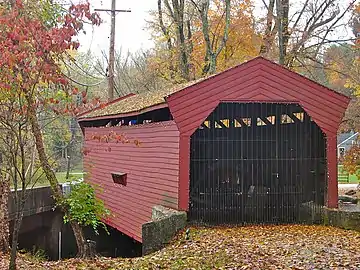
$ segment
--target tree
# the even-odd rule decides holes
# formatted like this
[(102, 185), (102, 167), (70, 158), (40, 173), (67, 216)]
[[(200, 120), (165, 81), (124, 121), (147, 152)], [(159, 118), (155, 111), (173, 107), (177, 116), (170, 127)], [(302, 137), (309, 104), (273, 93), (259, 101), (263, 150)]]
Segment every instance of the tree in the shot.
[[(18, 113), (27, 116), (36, 147), (41, 167), (50, 183), (54, 197), (61, 209), (68, 215), (70, 206), (65, 204), (63, 195), (45, 150), (43, 137), (38, 117), (38, 112), (50, 109), (57, 113), (73, 113), (76, 108), (73, 96), (78, 94), (78, 90), (72, 87), (68, 78), (61, 72), (61, 64), (68, 56), (68, 51), (77, 49), (80, 45), (74, 38), (82, 29), (86, 21), (96, 25), (100, 23), (99, 15), (90, 12), (88, 3), (76, 5), (71, 5), (68, 11), (60, 14), (56, 21), (52, 20), (50, 24), (45, 22), (38, 14), (30, 12), (26, 2), (19, 0), (10, 8), (2, 10), (0, 16), (0, 58), (0, 93), (8, 94), (11, 98), (20, 96), (23, 103)], [(71, 219), (70, 223), (73, 229), (78, 249), (78, 255), (84, 257), (89, 251), (80, 225)]]
[[(1, 252), (6, 253), (9, 249), (9, 227), (8, 210), (7, 206), (10, 187), (9, 186), (9, 181), (8, 176), (1, 173), (0, 178), (1, 176), (0, 183), (0, 254)], [(1, 166), (3, 166), (3, 162), (1, 157)]]
[[(256, 29), (253, 13), (252, 2), (248, 0), (221, 1), (217, 0), (190, 0), (185, 2), (185, 9), (184, 16), (187, 27), (187, 38), (186, 42), (190, 77), (190, 81), (215, 72), (220, 71), (241, 63), (257, 55), (258, 51), (259, 36)], [(172, 19), (168, 17), (168, 10), (161, 0), (157, 13), (153, 13), (151, 22), (149, 24), (156, 42), (155, 49), (155, 53), (150, 55), (152, 69), (156, 70), (161, 77), (173, 84), (181, 83), (183, 82), (176, 73), (178, 63), (175, 57), (178, 47), (176, 41), (176, 34), (173, 26)]]
[[(337, 43), (349, 41), (349, 38), (339, 38), (332, 34), (336, 31), (343, 31), (347, 26), (345, 16), (350, 12), (352, 7), (356, 0), (351, 0), (345, 3), (339, 0), (326, 0), (322, 1), (310, 0), (305, 0), (300, 2), (296, 10), (291, 11), (290, 0), (271, 0), (267, 1), (263, 0), (264, 5), (267, 11), (266, 22), (260, 54), (267, 56), (271, 55), (271, 50), (276, 48), (279, 63), (290, 68), (300, 65), (305, 66), (304, 60), (310, 60), (313, 62), (318, 62), (323, 48), (332, 43)], [(277, 40), (279, 46), (274, 46)]]
[(9, 197), (9, 187), (11, 182), (14, 191), (12, 194), (12, 199), (15, 203), (15, 210), (13, 222), (13, 226), (11, 246), (10, 269), (16, 269), (16, 261), (18, 236), (23, 216), (24, 207), (28, 196), (29, 190), (33, 187), (36, 182), (36, 175), (38, 175), (38, 169), (34, 170), (35, 158), (33, 151), (34, 144), (30, 131), (29, 118), (27, 113), (20, 113), (23, 109), (25, 101), (23, 96), (19, 95), (15, 95), (10, 91), (8, 92), (2, 91), (0, 105), (0, 125), (1, 129), (0, 144), (0, 152), (2, 159), (2, 167), (0, 172), (2, 183), (4, 187), (1, 204), (2, 226), (1, 236), (2, 242), (2, 251), (7, 252), (9, 245), (9, 221), (8, 216), (9, 214), (7, 209)]
[[(353, 7), (350, 23), (354, 37), (352, 41), (345, 44), (331, 46), (326, 50), (324, 64), (329, 80), (329, 84), (336, 89), (346, 93), (347, 95), (351, 96), (352, 99), (343, 119), (339, 132), (346, 132), (351, 131), (360, 132), (360, 79), (360, 61), (359, 30), (360, 6), (359, 4)], [(359, 142), (357, 139), (357, 143), (353, 144), (351, 148), (346, 153), (344, 157), (340, 160), (344, 166), (344, 169), (351, 174), (356, 174), (359, 178), (360, 164), (359, 160), (360, 156), (360, 149)], [(358, 193), (358, 197), (360, 198), (360, 193)]]
[(192, 1), (194, 6), (196, 6), (199, 16), (193, 22), (193, 37), (192, 37), (194, 48), (192, 54), (192, 63), (195, 68), (197, 77), (207, 74), (212, 74), (217, 71), (221, 71), (243, 62), (257, 55), (259, 39), (254, 26), (253, 11), (251, 1), (247, 0), (236, 0), (229, 2), (220, 1), (216, 0), (211, 2), (201, 1)]
[[(2, 91), (1, 94), (0, 109), (1, 113), (0, 118), (0, 126), (2, 133), (0, 139), (0, 154), (1, 158), (0, 173), (0, 252), (7, 252), (9, 248), (9, 220), (8, 205), (10, 189), (10, 181), (15, 189), (14, 195), (15, 205), (17, 209), (14, 221), (14, 226), (12, 242), (11, 267), (10, 268), (14, 267), (16, 256), (17, 238), (22, 218), (23, 206), (26, 199), (25, 192), (23, 187), (29, 184), (28, 179), (32, 179), (34, 171), (33, 168), (35, 156), (32, 154), (30, 160), (27, 156), (26, 151), (28, 152), (29, 138), (28, 134), (29, 130), (27, 127), (28, 118), (25, 116), (21, 116), (18, 112), (22, 109), (23, 101), (18, 95), (9, 95), (9, 93)], [(37, 4), (43, 8), (54, 14), (58, 6), (50, 6), (48, 0), (39, 0)], [(0, 4), (0, 13), (4, 13), (15, 4), (15, 1), (2, 1)], [(25, 172), (24, 169), (29, 159), (30, 162)], [(22, 188), (19, 193), (17, 189), (19, 183)], [(30, 12), (29, 16), (34, 16), (34, 12)], [(43, 13), (38, 15), (43, 17), (47, 14)]]
[(230, 22), (230, 11), (231, 7), (230, 0), (225, 0), (225, 23), (224, 32), (220, 44), (215, 48), (216, 42), (211, 41), (210, 35), (209, 14), (210, 4), (210, 0), (202, 0), (197, 3), (193, 0), (192, 2), (198, 11), (200, 15), (202, 27), (202, 31), (205, 42), (206, 47), (206, 51), (204, 60), (205, 64), (203, 70), (203, 74), (214, 74), (216, 71), (217, 59), (219, 55), (226, 45), (228, 39)]
[[(27, 114), (16, 113), (21, 110), (21, 107), (24, 101), (22, 97), (20, 96), (14, 98), (10, 96), (6, 97), (2, 96), (2, 101), (0, 105), (1, 116), (0, 117), (0, 123), (2, 130), (1, 152), (5, 166), (1, 172), (2, 175), (5, 175), (7, 181), (12, 182), (14, 190), (13, 195), (13, 200), (15, 203), (15, 214), (11, 245), (11, 253), (9, 269), (16, 269), (16, 264), (17, 246), (20, 227), (22, 221), (24, 208), (27, 198), (29, 190), (28, 188), (34, 181), (36, 171), (32, 170), (29, 170), (35, 161), (31, 154), (33, 146), (31, 138), (31, 134), (28, 123), (29, 119)], [(4, 221), (9, 222), (8, 218), (6, 216)], [(9, 204), (7, 200), (5, 205)], [(6, 209), (4, 213), (8, 214)], [(8, 233), (8, 231), (4, 231), (3, 233)]]
[[(174, 29), (174, 38), (177, 50), (176, 52), (178, 60), (178, 66), (180, 70), (180, 74), (182, 79), (186, 81), (190, 80), (189, 54), (189, 50), (188, 41), (190, 40), (191, 36), (190, 22), (185, 20), (185, 0), (171, 0), (171, 2), (168, 0), (158, 0), (158, 20), (160, 28), (166, 40), (167, 44), (167, 48), (170, 54), (170, 60), (172, 57), (174, 52), (173, 51), (172, 39), (170, 35), (170, 28)], [(171, 61), (170, 65), (171, 69), (175, 69)], [(165, 20), (169, 22), (166, 26)], [(166, 13), (166, 18), (164, 18), (164, 13)]]
[[(151, 60), (153, 57), (151, 50), (140, 50), (134, 53), (126, 52), (125, 54), (121, 49), (115, 52), (115, 91), (118, 96), (124, 96), (131, 93), (137, 93), (162, 89), (166, 85), (166, 81), (159, 76), (158, 75), (158, 71), (153, 66)], [(108, 65), (98, 59), (97, 61), (96, 68), (101, 75), (106, 76), (107, 72), (106, 68)]]

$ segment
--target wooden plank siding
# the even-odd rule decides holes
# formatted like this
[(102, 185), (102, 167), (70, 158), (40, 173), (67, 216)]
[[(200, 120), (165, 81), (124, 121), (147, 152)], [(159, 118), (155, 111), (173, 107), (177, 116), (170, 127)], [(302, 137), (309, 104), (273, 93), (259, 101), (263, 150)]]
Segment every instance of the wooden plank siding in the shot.
[[(84, 168), (88, 174), (87, 181), (99, 185), (103, 190), (96, 195), (104, 201), (112, 214), (105, 222), (140, 242), (142, 241), (141, 228), (143, 224), (151, 219), (151, 211), (153, 206), (158, 204), (176, 209), (178, 205), (179, 151), (179, 131), (174, 121), (130, 126), (98, 128), (85, 128), (85, 148), (90, 151), (84, 157)], [(131, 142), (125, 143), (111, 141), (106, 143), (93, 140), (92, 135), (105, 135), (112, 131), (118, 134), (122, 134)], [(127, 173), (127, 186), (113, 183), (111, 172)], [(133, 140), (138, 140), (140, 144), (136, 145)]]
[(328, 183), (327, 206), (332, 207), (337, 207), (337, 201), (336, 148), (332, 147), (338, 128), (349, 102), (349, 98), (261, 57), (258, 57), (248, 62), (223, 72), (173, 94), (167, 98), (168, 105), (180, 132), (180, 160), (179, 193), (179, 209), (187, 210), (189, 199), (189, 173), (190, 151), (190, 137), (217, 106), (221, 102), (264, 102), (299, 103), (303, 108), (313, 119), (326, 135), (327, 141), (328, 171)]
[[(312, 85), (308, 85), (308, 80), (301, 76), (272, 63), (262, 58), (258, 58), (239, 66), (236, 73), (233, 69), (229, 76), (226, 71), (205, 81), (169, 96), (167, 100), (172, 114), (182, 134), (187, 135), (191, 135), (214, 109), (221, 100), (243, 100), (262, 101), (253, 99), (252, 93), (256, 90), (256, 94), (276, 96), (278, 100), (287, 100), (298, 101), (324, 132), (330, 131), (332, 133), (336, 132), (338, 126), (344, 111), (347, 107), (348, 98), (313, 82)], [(328, 91), (324, 96), (324, 89)], [(249, 68), (243, 68), (249, 65)]]

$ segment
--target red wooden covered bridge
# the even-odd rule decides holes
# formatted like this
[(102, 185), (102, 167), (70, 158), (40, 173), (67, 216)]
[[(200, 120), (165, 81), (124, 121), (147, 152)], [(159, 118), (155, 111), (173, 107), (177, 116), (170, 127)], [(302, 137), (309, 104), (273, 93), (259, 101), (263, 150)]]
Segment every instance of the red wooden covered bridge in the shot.
[[(84, 162), (90, 181), (100, 185), (104, 191), (98, 195), (113, 213), (106, 223), (137, 240), (142, 241), (141, 226), (151, 218), (151, 208), (156, 205), (188, 211), (189, 220), (216, 223), (282, 223), (301, 222), (300, 206), (311, 202), (313, 207), (329, 206), (336, 209), (338, 200), (336, 135), (338, 128), (348, 104), (349, 98), (260, 57), (216, 75), (182, 88), (126, 96), (109, 103), (103, 108), (96, 109), (79, 117), (79, 122), (85, 133), (85, 147), (90, 150)], [(92, 139), (94, 135), (105, 135), (110, 133), (123, 134), (130, 143), (111, 141), (104, 143)]]

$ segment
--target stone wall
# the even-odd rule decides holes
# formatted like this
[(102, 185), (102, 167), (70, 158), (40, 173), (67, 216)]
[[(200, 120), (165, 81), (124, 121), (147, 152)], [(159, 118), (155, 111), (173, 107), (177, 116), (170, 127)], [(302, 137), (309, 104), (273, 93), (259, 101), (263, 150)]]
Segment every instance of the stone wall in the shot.
[(302, 204), (301, 211), (302, 215), (303, 213), (305, 223), (312, 224), (320, 224), (338, 227), (344, 229), (349, 229), (353, 230), (360, 231), (360, 205), (352, 204), (347, 204), (339, 205), (339, 209), (334, 209), (323, 207), (315, 207), (312, 203)]
[(333, 226), (345, 229), (349, 229), (353, 230), (360, 231), (360, 211), (347, 211), (339, 209), (325, 209), (323, 217), (324, 224)]
[[(51, 209), (55, 207), (55, 202), (52, 196), (52, 191), (50, 187), (40, 187), (26, 190), (26, 194), (27, 198), (25, 203), (23, 215), (24, 217), (38, 214), (39, 213), (50, 211)], [(14, 199), (15, 191), (11, 191), (9, 195), (9, 200), (8, 204), (10, 221), (15, 218), (16, 211), (16, 207)]]
[(142, 225), (142, 251), (143, 255), (145, 255), (158, 250), (162, 248), (165, 244), (169, 243), (176, 233), (180, 230), (184, 228), (186, 224), (187, 218), (186, 212), (182, 212), (160, 206), (154, 206), (152, 210), (152, 220)]

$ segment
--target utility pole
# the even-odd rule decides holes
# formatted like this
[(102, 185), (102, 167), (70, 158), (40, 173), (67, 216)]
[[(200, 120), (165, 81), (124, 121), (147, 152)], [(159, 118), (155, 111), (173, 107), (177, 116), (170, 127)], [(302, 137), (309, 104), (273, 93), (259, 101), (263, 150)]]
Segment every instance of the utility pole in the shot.
[(111, 14), (111, 21), (110, 42), (109, 56), (108, 75), (108, 100), (110, 101), (114, 99), (114, 87), (115, 89), (114, 81), (114, 77), (115, 55), (115, 24), (116, 22), (115, 18), (117, 13), (120, 12), (131, 12), (131, 10), (116, 10), (116, 0), (112, 0), (112, 2), (111, 9), (95, 9), (95, 11), (103, 11), (110, 12)]

